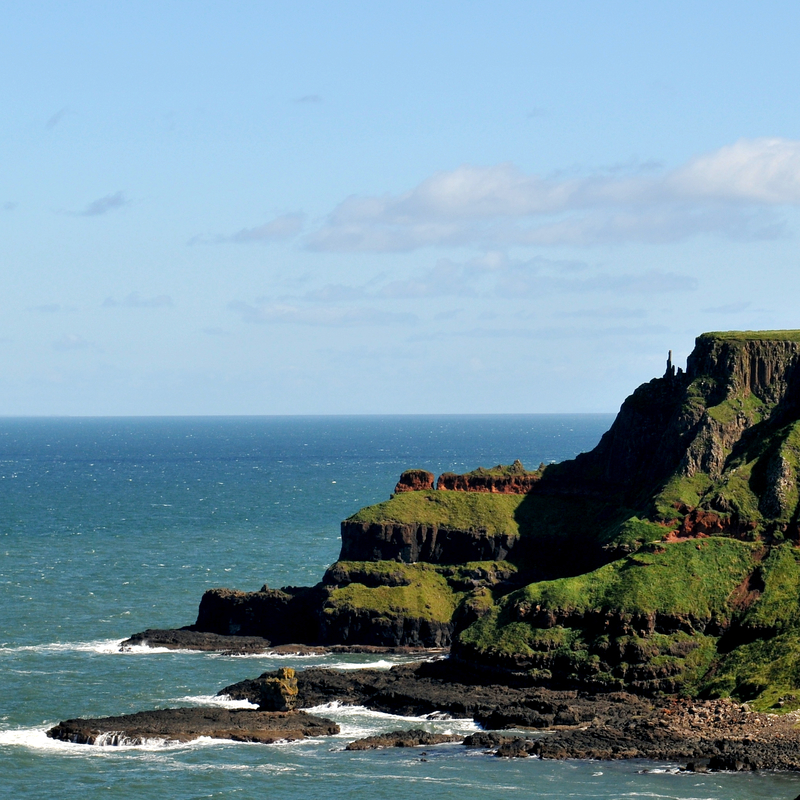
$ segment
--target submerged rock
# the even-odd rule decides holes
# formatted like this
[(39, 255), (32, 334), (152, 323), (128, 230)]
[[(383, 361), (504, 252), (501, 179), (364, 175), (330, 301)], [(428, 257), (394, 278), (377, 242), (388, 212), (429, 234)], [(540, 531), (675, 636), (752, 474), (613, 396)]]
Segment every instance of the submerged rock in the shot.
[(345, 749), (349, 751), (355, 751), (395, 747), (433, 746), (445, 743), (462, 742), (464, 737), (459, 735), (451, 734), (436, 734), (418, 728), (416, 729), (395, 731), (379, 735), (362, 738), (348, 744)]

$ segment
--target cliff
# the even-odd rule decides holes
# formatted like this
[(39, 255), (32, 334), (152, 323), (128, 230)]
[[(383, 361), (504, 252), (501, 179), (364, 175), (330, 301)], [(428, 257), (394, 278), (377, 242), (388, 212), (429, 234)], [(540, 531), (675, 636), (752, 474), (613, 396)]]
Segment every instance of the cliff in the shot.
[(316, 587), (243, 593), (215, 589), (204, 596), (195, 630), (327, 644), (452, 646), (452, 660), (465, 670), (543, 686), (736, 697), (762, 708), (800, 708), (800, 491), (800, 331), (707, 333), (699, 336), (684, 373), (668, 361), (666, 374), (643, 385), (625, 400), (612, 426), (590, 453), (528, 473), (521, 464), (440, 477), (435, 490), (433, 474), (421, 469), (405, 472), (389, 501), (363, 509), (342, 523), (341, 557)]

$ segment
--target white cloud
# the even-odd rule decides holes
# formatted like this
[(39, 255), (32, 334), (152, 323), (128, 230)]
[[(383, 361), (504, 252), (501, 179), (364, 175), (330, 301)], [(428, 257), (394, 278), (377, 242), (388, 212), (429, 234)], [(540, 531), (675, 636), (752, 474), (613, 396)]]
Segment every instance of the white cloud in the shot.
[(239, 301), (234, 301), (229, 304), (229, 308), (240, 315), (244, 322), (266, 324), (285, 323), (325, 327), (352, 327), (356, 326), (406, 324), (413, 322), (417, 319), (414, 314), (389, 312), (373, 308), (343, 307), (320, 307), (316, 306), (306, 307), (298, 304), (270, 303), (254, 305)]
[(300, 233), (304, 225), (305, 215), (301, 213), (289, 213), (277, 217), (270, 221), (252, 228), (244, 228), (229, 236), (218, 236), (212, 239), (207, 239), (201, 236), (194, 236), (188, 244), (205, 243), (248, 243), (255, 242), (268, 243), (272, 241), (289, 239)]
[(770, 205), (800, 204), (800, 141), (773, 138), (751, 139), (744, 139), (711, 153), (692, 160), (685, 167), (674, 172), (667, 180), (667, 184), (680, 196), (709, 197), (725, 201), (733, 200)]
[(616, 170), (580, 177), (545, 177), (526, 174), (510, 163), (484, 167), (468, 165), (435, 174), (403, 194), (346, 198), (329, 216), (325, 224), (307, 237), (309, 249), (331, 251), (406, 251), (428, 246), (593, 245), (628, 241), (669, 242), (708, 232), (733, 238), (770, 238), (782, 234), (781, 222), (774, 209), (779, 206), (800, 204), (800, 141), (780, 139), (755, 139), (741, 141), (692, 160), (676, 170), (662, 174), (639, 170), (627, 175)]
[(650, 270), (642, 273), (616, 275), (601, 273), (588, 277), (577, 278), (529, 273), (517, 270), (503, 276), (496, 286), (498, 294), (509, 297), (536, 296), (557, 293), (586, 293), (609, 292), (615, 295), (647, 295), (696, 291), (698, 284), (697, 280), (690, 276), (656, 270)]

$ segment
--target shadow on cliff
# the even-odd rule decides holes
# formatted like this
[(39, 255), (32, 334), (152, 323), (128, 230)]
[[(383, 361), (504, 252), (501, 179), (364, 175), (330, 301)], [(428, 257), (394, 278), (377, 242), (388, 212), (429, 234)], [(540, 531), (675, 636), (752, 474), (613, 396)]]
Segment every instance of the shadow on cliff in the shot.
[(615, 503), (599, 498), (574, 494), (558, 494), (539, 491), (530, 493), (520, 503), (514, 515), (520, 531), (520, 539), (509, 558), (520, 570), (527, 582), (573, 576), (591, 571), (621, 556), (614, 547), (608, 547), (608, 539), (632, 513)]

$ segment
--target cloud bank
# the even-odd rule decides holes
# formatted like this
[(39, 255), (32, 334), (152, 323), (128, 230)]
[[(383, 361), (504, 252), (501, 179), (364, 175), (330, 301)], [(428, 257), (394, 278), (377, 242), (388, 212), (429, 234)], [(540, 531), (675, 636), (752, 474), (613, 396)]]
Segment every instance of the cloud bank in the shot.
[(485, 167), (468, 165), (435, 174), (403, 194), (346, 198), (327, 218), (324, 224), (306, 237), (306, 247), (317, 251), (406, 251), (433, 246), (596, 245), (635, 241), (656, 243), (675, 241), (699, 234), (715, 234), (739, 239), (774, 238), (784, 231), (778, 208), (800, 205), (800, 141), (775, 138), (740, 140), (663, 174), (598, 174), (580, 177), (545, 177), (526, 174), (510, 163)]

